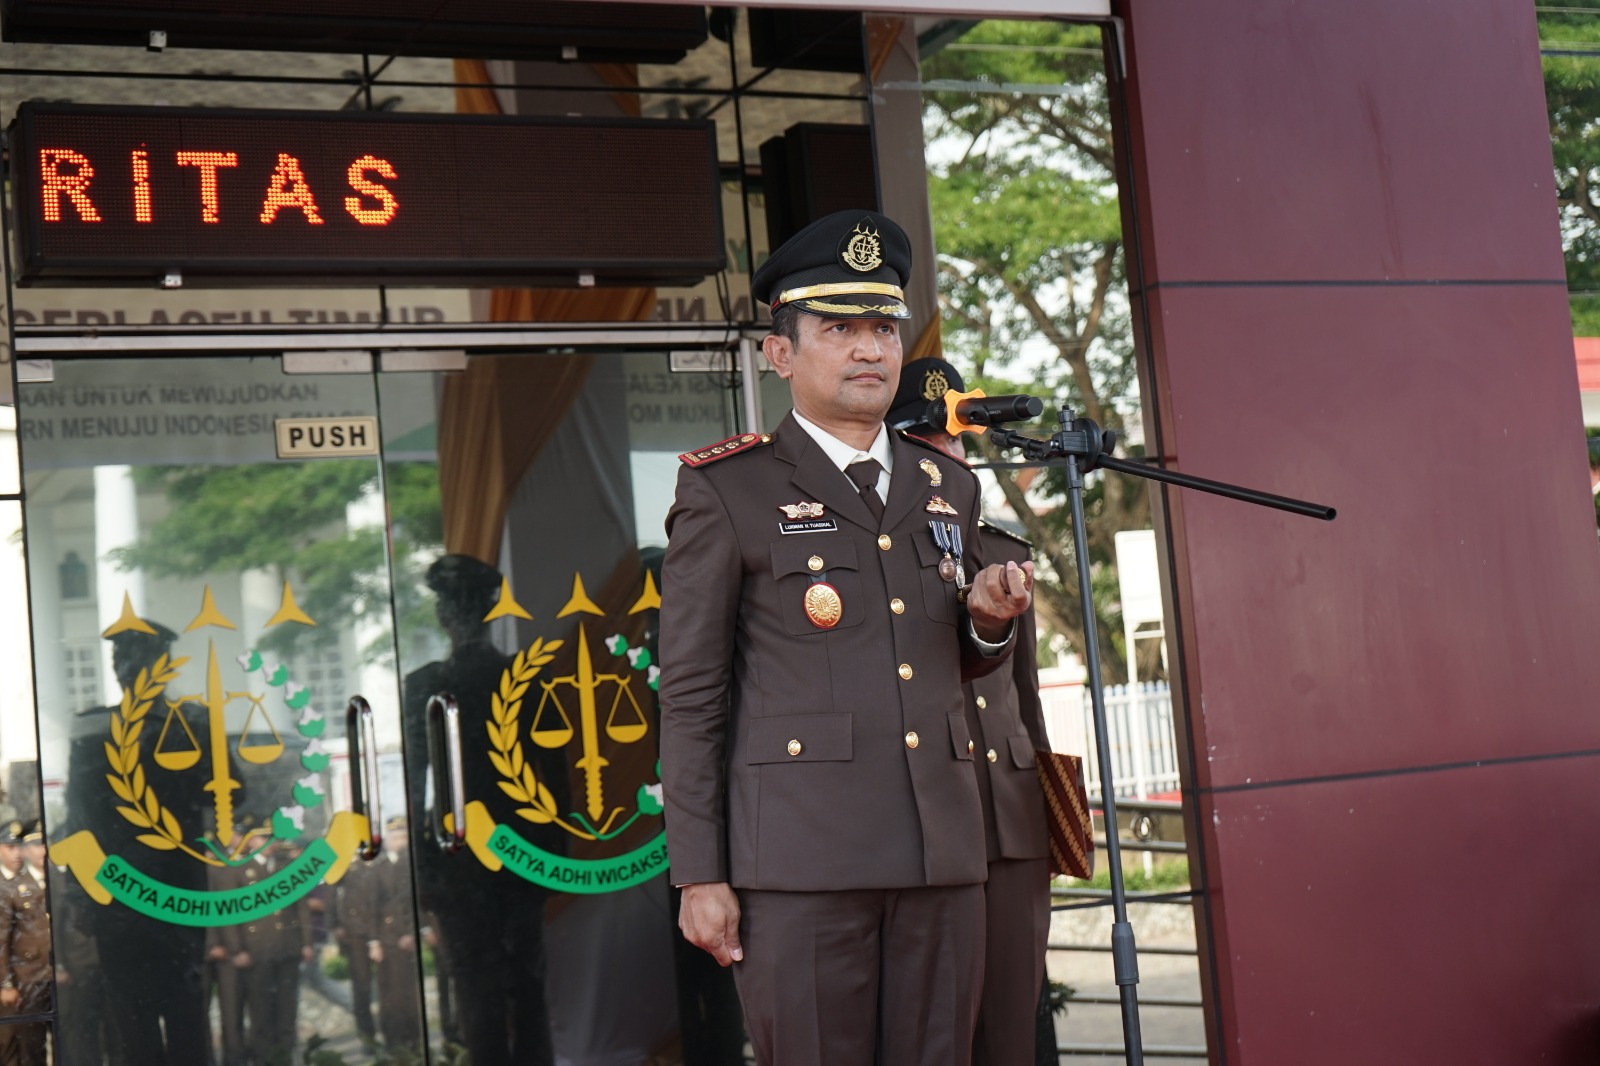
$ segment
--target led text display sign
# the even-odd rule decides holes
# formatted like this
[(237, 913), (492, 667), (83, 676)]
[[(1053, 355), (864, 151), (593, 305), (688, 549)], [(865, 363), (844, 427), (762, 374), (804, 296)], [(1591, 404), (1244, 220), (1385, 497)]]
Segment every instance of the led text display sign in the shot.
[(571, 0), (540, 0), (520, 3), (503, 0), (390, 0), (379, 6), (366, 0), (143, 0), (5, 0), (0, 5), (0, 24), (8, 41), (146, 46), (152, 32), (163, 33), (168, 47), (226, 48), (543, 59), (673, 62), (708, 38), (704, 7), (648, 3), (610, 3), (603, 6)]
[(715, 137), (711, 123), (634, 120), (515, 119), (358, 113), (214, 111), (23, 104), (11, 131), (12, 188), (16, 190), (22, 283), (151, 282), (177, 272), (184, 282), (267, 283), (336, 279), (371, 284), (478, 280), (571, 286), (587, 273), (601, 284), (684, 284), (722, 270), (724, 259)]

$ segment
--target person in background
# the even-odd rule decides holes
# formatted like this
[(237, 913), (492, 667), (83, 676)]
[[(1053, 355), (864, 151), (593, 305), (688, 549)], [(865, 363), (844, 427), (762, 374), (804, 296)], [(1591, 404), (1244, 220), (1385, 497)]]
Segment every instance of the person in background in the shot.
[[(1019, 620), (1017, 642), (1008, 667), (963, 685), (965, 714), (982, 757), (974, 761), (983, 811), (988, 877), (984, 887), (986, 928), (983, 991), (973, 1051), (974, 1066), (1030, 1066), (1035, 1060), (1035, 1018), (1043, 979), (1049, 919), (1049, 856), (1045, 801), (1035, 768), (1035, 751), (1048, 748), (1038, 682), (1035, 617), (1031, 606)], [(926, 358), (905, 365), (887, 423), (937, 447), (955, 459), (965, 462), (961, 441), (930, 420), (929, 407), (949, 390), (966, 392), (961, 374), (944, 359)], [(980, 523), (980, 540), (987, 560), (1023, 562), (1032, 559), (1030, 543), (987, 521)]]
[[(46, 892), (45, 851), (41, 826), (36, 822), (23, 826), (12, 826), (12, 835), (20, 839), (21, 870), (0, 884), (0, 1002), (11, 1015), (44, 1015), (53, 1010), (50, 919)], [(7, 1066), (46, 1066), (48, 1022), (16, 1023), (4, 1060)]]

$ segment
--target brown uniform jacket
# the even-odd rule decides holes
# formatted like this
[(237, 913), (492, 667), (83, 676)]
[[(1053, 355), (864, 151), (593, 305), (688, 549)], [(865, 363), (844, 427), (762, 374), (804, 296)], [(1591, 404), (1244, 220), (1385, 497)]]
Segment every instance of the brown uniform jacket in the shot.
[[(1008, 668), (974, 680), (965, 686), (967, 717), (983, 758), (977, 761), (979, 790), (983, 800), (988, 859), (1039, 859), (1049, 855), (1045, 803), (1035, 766), (1035, 751), (1049, 748), (1039, 691), (1036, 656), (1036, 622), (1032, 608), (1019, 619), (1015, 646)], [(985, 556), (988, 562), (1026, 561), (1032, 556), (1027, 543), (985, 524), (980, 533)]]
[(403, 935), (413, 933), (412, 902), (409, 864), (403, 859), (396, 861), (384, 854), (372, 861), (353, 863), (339, 887), (337, 902), (337, 921), (355, 950), (364, 950), (369, 941), (379, 941), (387, 948), (395, 946)]
[[(256, 963), (275, 962), (301, 958), (302, 948), (313, 946), (309, 908), (304, 898), (276, 912), (254, 921), (221, 927), (221, 940), (230, 957), (244, 950)], [(274, 857), (263, 863), (253, 858), (238, 866), (220, 872), (221, 888), (238, 888), (252, 885), (270, 876), (282, 867), (281, 861)]]
[(0, 980), (18, 989), (26, 989), (51, 980), (51, 936), (46, 890), (24, 869), (15, 876), (0, 882)]
[[(722, 880), (742, 888), (803, 891), (981, 883), (987, 872), (971, 737), (962, 706), (962, 678), (995, 669), (1005, 657), (982, 658), (953, 584), (941, 579), (929, 520), (942, 517), (962, 527), (969, 579), (978, 570), (978, 484), (970, 469), (930, 447), (892, 432), (893, 468), (882, 527), (847, 478), (790, 415), (767, 443), (707, 464), (681, 467), (663, 571), (661, 622), (661, 753), (670, 874), (675, 885)], [(804, 613), (804, 595), (816, 578), (836, 588), (843, 610), (836, 627), (820, 629)], [(821, 502), (826, 511), (809, 532), (783, 532), (781, 505)], [(935, 494), (957, 509), (953, 519), (925, 509)]]

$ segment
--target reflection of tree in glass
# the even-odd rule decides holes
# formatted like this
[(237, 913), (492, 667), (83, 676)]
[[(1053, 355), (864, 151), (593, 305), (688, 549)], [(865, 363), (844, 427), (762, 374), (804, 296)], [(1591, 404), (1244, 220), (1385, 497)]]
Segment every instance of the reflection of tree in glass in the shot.
[[(316, 462), (217, 466), (169, 466), (137, 468), (133, 475), (141, 493), (163, 494), (170, 508), (137, 542), (113, 553), (119, 565), (155, 576), (193, 578), (259, 569), (292, 583), (301, 607), (321, 624), (315, 631), (296, 626), (276, 626), (263, 637), (262, 648), (287, 656), (299, 640), (333, 639), (347, 628), (329, 622), (374, 614), (387, 635), (391, 588), (385, 554), (385, 530), (377, 524), (351, 526), (348, 508), (380, 489), (376, 464), (370, 461), (329, 460)], [(396, 535), (396, 606), (403, 616), (427, 617), (428, 609), (409, 574), (417, 574), (440, 548), (442, 531), (434, 463), (390, 463), (384, 489), (390, 523), (406, 535)], [(386, 635), (362, 653), (370, 660), (386, 659), (392, 652)]]
[[(924, 114), (946, 356), (989, 393), (1040, 392), (1119, 432), (1137, 409), (1137, 379), (1127, 302), (1104, 61), (1099, 28), (1041, 23), (983, 22), (924, 62)], [(1056, 471), (1029, 481), (1031, 472), (996, 470), (997, 481), (1035, 546), (1040, 572), (1036, 601), (1041, 623), (1081, 650), (1084, 629), (1062, 478)], [(1147, 488), (1135, 478), (1095, 477), (1085, 495), (1100, 641), (1108, 681), (1126, 677), (1114, 562), (1114, 532), (1150, 525)], [(1153, 658), (1140, 666), (1141, 677), (1161, 676), (1157, 642), (1145, 642)]]

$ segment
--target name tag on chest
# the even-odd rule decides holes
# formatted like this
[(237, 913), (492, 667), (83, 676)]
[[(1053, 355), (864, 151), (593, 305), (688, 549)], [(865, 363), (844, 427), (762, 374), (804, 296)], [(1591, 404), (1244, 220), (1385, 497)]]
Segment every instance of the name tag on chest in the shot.
[(785, 535), (792, 534), (837, 531), (838, 527), (835, 519), (805, 519), (793, 521), (782, 521), (778, 523), (780, 532)]

